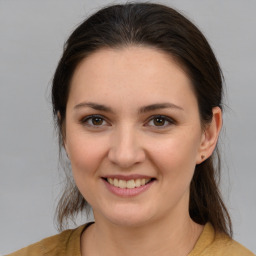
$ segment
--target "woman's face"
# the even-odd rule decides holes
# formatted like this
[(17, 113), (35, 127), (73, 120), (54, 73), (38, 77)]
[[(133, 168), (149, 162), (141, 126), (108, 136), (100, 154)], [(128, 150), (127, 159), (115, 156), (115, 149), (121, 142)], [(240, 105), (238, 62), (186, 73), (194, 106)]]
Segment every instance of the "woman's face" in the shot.
[(102, 49), (83, 60), (76, 69), (72, 81), (67, 106), (65, 126), (65, 147), (71, 162), (74, 179), (81, 193), (93, 208), (96, 221), (108, 221), (120, 225), (141, 225), (165, 218), (178, 218), (188, 215), (189, 191), (190, 184), (196, 164), (201, 161), (201, 147), (203, 136), (200, 120), (197, 101), (189, 78), (174, 60), (164, 53), (151, 48), (143, 47), (129, 47), (121, 49)]

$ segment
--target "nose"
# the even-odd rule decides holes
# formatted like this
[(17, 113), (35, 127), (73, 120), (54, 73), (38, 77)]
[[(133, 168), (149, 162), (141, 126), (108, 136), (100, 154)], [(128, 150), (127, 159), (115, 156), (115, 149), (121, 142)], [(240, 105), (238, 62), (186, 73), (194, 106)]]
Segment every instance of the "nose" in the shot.
[(109, 152), (108, 153), (108, 157), (111, 162), (119, 166), (120, 168), (125, 169), (132, 167), (134, 165), (141, 163), (145, 160), (145, 152), (141, 144), (142, 144), (140, 139), (139, 138), (139, 134), (137, 134), (135, 130), (126, 126), (124, 126), (112, 134)]

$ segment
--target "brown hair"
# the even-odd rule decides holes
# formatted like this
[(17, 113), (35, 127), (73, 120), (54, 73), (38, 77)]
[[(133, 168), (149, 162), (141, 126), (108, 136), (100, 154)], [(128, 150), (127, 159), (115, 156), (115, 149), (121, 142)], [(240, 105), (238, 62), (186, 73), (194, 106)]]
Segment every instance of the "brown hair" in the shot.
[[(162, 5), (149, 3), (132, 3), (121, 5), (115, 5), (101, 9), (78, 26), (68, 39), (65, 45), (63, 55), (60, 60), (53, 79), (52, 94), (53, 111), (59, 133), (60, 148), (62, 148), (62, 141), (65, 134), (64, 128), (66, 106), (68, 98), (71, 79), (75, 69), (82, 59), (103, 47), (116, 48), (125, 47), (131, 45), (137, 45), (154, 47), (177, 59), (190, 78), (197, 98), (202, 125), (206, 124), (212, 120), (212, 108), (218, 106), (222, 109), (222, 74), (218, 63), (211, 48), (203, 35), (195, 25), (182, 15), (173, 9)], [(190, 189), (189, 213), (192, 219), (199, 224), (211, 223), (216, 231), (223, 232), (232, 236), (232, 229), (230, 217), (221, 197), (218, 187), (220, 169), (218, 164), (214, 165), (219, 159), (217, 147), (213, 156), (196, 166)], [(66, 187), (57, 207), (57, 219), (61, 230), (64, 222), (86, 208), (88, 204), (78, 190), (71, 178), (68, 178)], [(59, 113), (62, 118), (57, 118)]]

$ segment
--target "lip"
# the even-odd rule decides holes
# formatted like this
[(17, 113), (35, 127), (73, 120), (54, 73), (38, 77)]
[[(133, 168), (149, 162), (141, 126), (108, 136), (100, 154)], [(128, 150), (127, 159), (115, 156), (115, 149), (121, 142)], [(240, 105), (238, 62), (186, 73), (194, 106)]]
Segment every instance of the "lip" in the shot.
[(153, 179), (154, 177), (142, 175), (136, 174), (132, 175), (107, 175), (101, 178), (105, 179), (110, 178), (115, 179), (115, 178), (119, 180), (124, 180), (126, 181), (134, 179), (134, 180), (137, 179)]
[[(134, 197), (139, 195), (146, 191), (155, 183), (155, 179), (152, 180), (148, 183), (139, 187), (131, 188), (122, 188), (116, 187), (112, 185), (105, 180), (105, 178), (102, 179), (107, 189), (112, 193), (120, 197)], [(128, 176), (124, 176), (115, 175), (111, 176), (107, 176), (107, 178), (114, 178), (126, 180), (135, 179), (130, 177), (137, 177), (137, 179), (142, 177), (143, 178), (147, 177), (149, 178), (151, 177), (145, 176), (140, 176), (142, 175), (136, 176), (138, 175), (132, 176), (134, 175)]]

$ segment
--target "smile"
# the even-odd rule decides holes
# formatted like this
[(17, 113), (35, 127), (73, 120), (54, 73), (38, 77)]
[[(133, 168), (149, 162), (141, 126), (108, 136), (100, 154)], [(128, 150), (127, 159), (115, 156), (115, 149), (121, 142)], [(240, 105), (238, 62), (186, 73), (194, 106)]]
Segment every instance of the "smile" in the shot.
[(122, 176), (118, 175), (119, 176), (105, 177), (101, 177), (104, 182), (106, 187), (109, 191), (117, 196), (124, 197), (132, 197), (137, 196), (145, 192), (146, 191), (155, 183), (156, 179), (148, 177), (144, 177), (140, 175), (132, 175), (129, 177)]
[(114, 178), (106, 178), (107, 182), (115, 187), (122, 188), (130, 189), (137, 188), (143, 186), (151, 181), (153, 179), (148, 178), (136, 179), (125, 180)]

